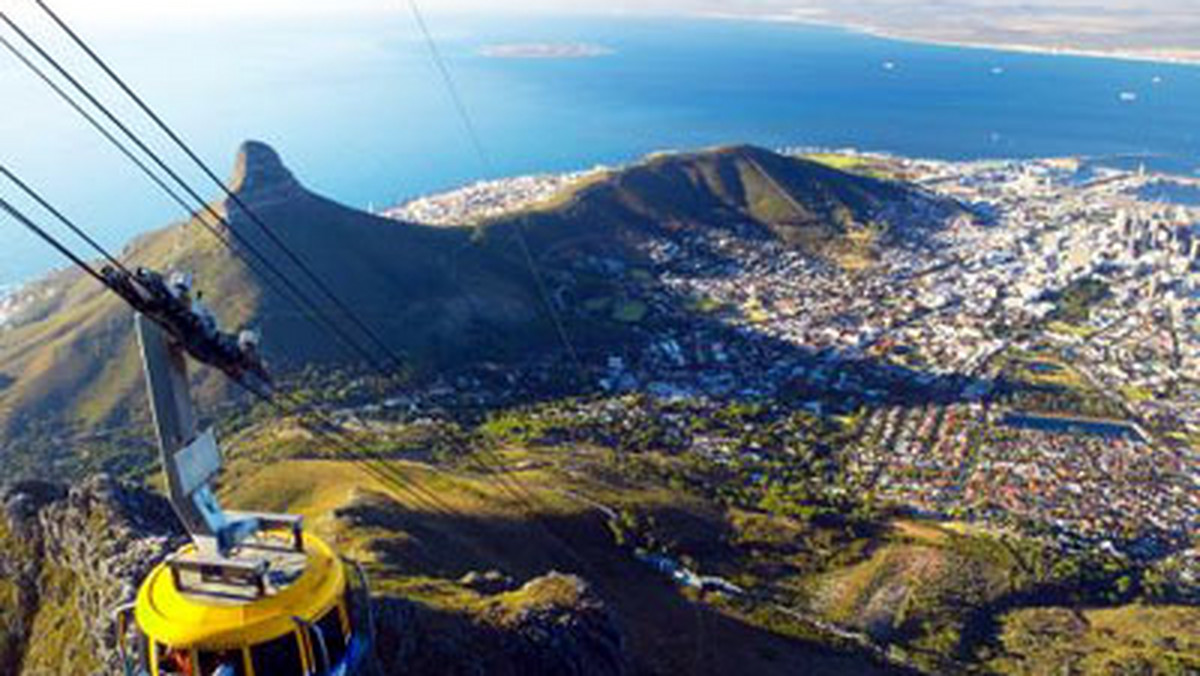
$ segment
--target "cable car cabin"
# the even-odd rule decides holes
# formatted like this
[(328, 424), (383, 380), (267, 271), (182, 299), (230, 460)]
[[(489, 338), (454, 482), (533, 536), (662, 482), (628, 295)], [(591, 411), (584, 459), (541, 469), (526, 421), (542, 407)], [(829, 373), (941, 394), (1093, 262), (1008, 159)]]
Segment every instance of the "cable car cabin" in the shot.
[[(199, 432), (190, 398), (185, 357), (203, 336), (180, 340), (147, 316), (138, 314), (136, 322), (166, 482), (172, 506), (192, 541), (157, 567), (142, 582), (135, 601), (116, 610), (117, 648), (126, 676), (356, 676), (369, 670), (373, 631), (368, 584), (360, 566), (338, 557), (324, 541), (305, 533), (300, 516), (224, 511), (212, 487), (224, 462), (213, 430)], [(231, 377), (244, 377), (243, 369), (232, 369)]]
[(265, 532), (242, 544), (238, 553), (224, 559), (208, 559), (189, 545), (152, 571), (140, 588), (136, 602), (118, 610), (116, 620), (119, 650), (126, 676), (340, 676), (364, 673), (370, 649), (371, 621), (366, 581), (357, 567), (338, 558), (323, 541), (313, 536), (302, 537)]

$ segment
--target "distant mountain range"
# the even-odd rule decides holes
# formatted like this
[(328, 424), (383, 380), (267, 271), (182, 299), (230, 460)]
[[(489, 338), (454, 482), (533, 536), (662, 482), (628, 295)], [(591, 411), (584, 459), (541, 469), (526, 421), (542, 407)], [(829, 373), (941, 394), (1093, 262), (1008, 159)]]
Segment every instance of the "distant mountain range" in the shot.
[[(572, 188), (549, 204), (476, 227), (433, 227), (401, 223), (349, 208), (305, 190), (270, 147), (251, 141), (240, 150), (230, 186), (243, 202), (396, 354), (421, 371), (478, 360), (502, 361), (553, 347), (555, 335), (521, 241), (522, 236), (556, 303), (569, 304), (571, 295), (556, 292), (573, 283), (579, 260), (599, 256), (644, 264), (644, 242), (692, 228), (746, 228), (822, 256), (863, 258), (890, 236), (886, 219), (912, 204), (917, 195), (906, 186), (843, 173), (826, 166), (746, 146), (655, 157)], [(92, 429), (122, 423), (144, 408), (140, 368), (130, 310), (84, 275), (68, 270), (30, 285), (19, 295), (0, 334), (0, 440), (44, 429)], [(207, 302), (226, 326), (253, 326), (263, 331), (266, 357), (277, 372), (293, 372), (312, 364), (338, 365), (362, 362), (247, 266), (245, 252), (229, 252), (195, 220), (141, 236), (122, 254), (129, 263), (161, 270), (191, 270)], [(387, 359), (295, 266), (235, 204), (217, 203), (242, 241), (259, 251), (382, 362)], [(201, 370), (195, 377), (203, 400), (210, 403), (229, 393), (223, 380)], [(605, 340), (607, 332), (588, 326), (589, 340)]]

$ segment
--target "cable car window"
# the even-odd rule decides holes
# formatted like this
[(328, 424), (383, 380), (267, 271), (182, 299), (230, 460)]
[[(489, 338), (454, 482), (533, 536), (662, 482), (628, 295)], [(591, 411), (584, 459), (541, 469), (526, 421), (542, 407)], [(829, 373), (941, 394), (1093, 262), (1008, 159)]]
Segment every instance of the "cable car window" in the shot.
[(255, 674), (275, 676), (298, 676), (304, 673), (298, 636), (294, 634), (289, 634), (270, 642), (251, 648), (251, 654)]
[(149, 638), (138, 626), (133, 618), (133, 610), (131, 605), (128, 609), (122, 609), (117, 616), (118, 647), (123, 660), (122, 669), (127, 670), (133, 669), (131, 673), (144, 674), (152, 674), (152, 667)]
[(198, 676), (245, 676), (245, 666), (242, 650), (228, 650), (214, 652), (200, 651), (199, 657), (200, 672)]
[(149, 640), (147, 636), (139, 631), (133, 648), (135, 652), (135, 660), (139, 667), (147, 674), (151, 673), (151, 660)]
[(158, 667), (158, 675), (163, 676), (199, 676), (195, 672), (190, 649), (168, 647), (159, 643), (156, 648)]
[(351, 627), (352, 632), (357, 631), (360, 620), (360, 611), (358, 607), (357, 591), (354, 584), (350, 583), (347, 587), (343, 600), (346, 609), (347, 617)]
[(329, 655), (330, 667), (339, 664), (346, 653), (346, 638), (338, 608), (335, 607), (316, 623), (316, 627), (319, 628), (324, 639)]

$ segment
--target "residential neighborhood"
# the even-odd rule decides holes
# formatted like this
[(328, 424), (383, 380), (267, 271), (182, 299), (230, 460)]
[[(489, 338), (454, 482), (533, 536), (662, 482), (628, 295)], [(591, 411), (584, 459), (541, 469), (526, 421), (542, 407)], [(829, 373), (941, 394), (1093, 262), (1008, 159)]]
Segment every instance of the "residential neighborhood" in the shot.
[[(786, 401), (813, 415), (848, 420), (853, 439), (838, 449), (838, 461), (857, 489), (927, 516), (1047, 533), (1073, 548), (1102, 547), (1136, 557), (1158, 557), (1188, 549), (1200, 527), (1200, 453), (1200, 207), (1152, 199), (1169, 179), (1181, 190), (1199, 190), (1197, 181), (1089, 166), (1075, 159), (952, 163), (843, 152), (843, 156), (902, 175), (920, 188), (909, 222), (887, 222), (889, 244), (875, 243), (869, 268), (850, 270), (835, 260), (731, 229), (688, 230), (640, 240), (647, 266), (639, 271), (614, 261), (586, 260), (577, 264), (610, 277), (620, 288), (619, 299), (591, 307), (627, 324), (645, 339), (587, 362), (609, 417), (635, 416), (641, 404), (622, 396), (638, 392), (659, 401), (720, 402), (735, 400)], [(494, 183), (424, 200), (392, 213), (399, 217), (471, 223), (544, 198), (581, 177), (541, 178)], [(681, 432), (684, 446), (715, 458), (759, 453), (737, 441)], [(562, 414), (593, 418), (597, 410), (586, 406)], [(458, 393), (489, 391), (482, 380)], [(520, 387), (510, 379), (501, 401)]]

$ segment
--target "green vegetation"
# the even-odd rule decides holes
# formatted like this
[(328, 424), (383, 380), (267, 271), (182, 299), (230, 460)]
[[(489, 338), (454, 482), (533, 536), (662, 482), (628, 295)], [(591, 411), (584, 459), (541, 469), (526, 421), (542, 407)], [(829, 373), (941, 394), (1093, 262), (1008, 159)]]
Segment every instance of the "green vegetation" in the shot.
[(1047, 325), (1047, 329), (1052, 333), (1073, 338), (1088, 339), (1096, 333), (1096, 329), (1089, 327), (1070, 324), (1060, 321), (1052, 321)]
[(1004, 616), (1001, 639), (1006, 655), (995, 659), (988, 665), (997, 672), (1009, 674), (1069, 673), (1082, 675), (1135, 674), (1184, 675), (1200, 672), (1200, 608), (1158, 607), (1135, 605), (1101, 610), (1071, 610), (1064, 608), (1043, 608), (1018, 610)]
[(1153, 401), (1156, 395), (1152, 390), (1142, 387), (1128, 385), (1120, 387), (1120, 394), (1128, 401), (1135, 403), (1141, 403)]
[(699, 314), (716, 314), (722, 311), (724, 306), (721, 302), (711, 297), (705, 297), (693, 300), (688, 309)]
[(835, 153), (811, 153), (804, 156), (805, 159), (821, 164), (837, 170), (883, 180), (895, 180), (901, 177), (895, 165), (883, 160), (860, 156)]
[(98, 673), (102, 667), (98, 657), (80, 637), (87, 633), (89, 624), (95, 618), (83, 617), (76, 598), (84, 593), (76, 573), (55, 565), (46, 564), (37, 585), (41, 591), (38, 609), (29, 632), (23, 667), (24, 673)]
[(620, 243), (628, 232), (741, 227), (754, 222), (785, 242), (837, 260), (853, 255), (869, 258), (869, 250), (887, 228), (871, 222), (871, 215), (885, 205), (907, 200), (911, 195), (906, 186), (842, 172), (820, 163), (786, 157), (755, 147), (738, 146), (702, 152), (658, 155), (628, 169), (602, 176), (562, 195), (551, 209), (541, 209), (488, 223), (480, 230), (480, 241), (498, 243), (519, 224), (531, 239), (536, 251), (554, 251), (554, 257), (565, 260), (570, 252), (578, 253), (600, 239)]
[(636, 324), (642, 322), (646, 317), (649, 311), (649, 307), (643, 302), (634, 300), (630, 300), (619, 303), (613, 311), (613, 320), (628, 324)]
[[(495, 626), (549, 605), (573, 603), (573, 590), (556, 583), (490, 595), (468, 585), (463, 576), (493, 570), (520, 582), (559, 569), (588, 578), (628, 626), (639, 674), (694, 672), (697, 645), (720, 646), (700, 656), (714, 673), (864, 673), (877, 667), (864, 646), (931, 673), (1110, 671), (1132, 664), (1167, 673), (1187, 673), (1196, 654), (1191, 610), (1129, 604), (1177, 602), (1169, 569), (1148, 571), (1111, 557), (1072, 555), (1038, 539), (918, 520), (879, 502), (847, 468), (842, 450), (860, 435), (861, 413), (834, 418), (813, 414), (794, 392), (778, 400), (664, 402), (642, 396), (551, 401), (512, 409), (469, 412), (411, 425), (383, 412), (370, 428), (348, 421), (344, 429), (373, 461), (352, 464), (313, 433), (320, 421), (302, 416), (285, 420), (263, 407), (222, 415), (221, 436), (230, 443), (222, 496), (238, 508), (298, 512), (341, 551), (366, 562), (381, 594), (416, 605), (425, 620), (450, 626)], [(582, 310), (571, 315), (601, 341), (656, 318), (644, 296), (645, 262), (623, 244), (637, 233), (755, 225), (788, 242), (851, 266), (867, 264), (889, 227), (869, 220), (876, 207), (905, 195), (904, 188), (752, 148), (730, 148), (701, 154), (660, 156), (626, 171), (599, 175), (538, 209), (472, 229), (398, 227), (309, 195), (267, 210), (299, 250), (321, 253), (318, 271), (410, 356), (417, 372), (453, 360), (527, 355), (553, 339), (512, 231), (521, 226), (547, 278)], [(46, 319), (26, 321), (0, 339), (0, 371), (23, 374), (0, 391), (8, 428), (34, 434), (38, 451), (6, 466), (49, 473), (102, 469), (144, 479), (154, 456), (119, 435), (63, 444), (63, 425), (86, 428), (119, 422), (129, 437), (144, 429), (136, 354), (122, 310), (78, 279), (67, 278)], [(274, 296), (258, 287), (238, 261), (210, 244), (193, 244), (190, 225), (147, 236), (133, 252), (134, 261), (195, 269), (225, 319), (261, 324), (296, 400), (349, 408), (376, 400), (394, 384), (335, 368), (341, 357)], [(86, 592), (75, 572), (48, 564), (36, 573), (54, 592), (26, 610), (17, 584), (0, 581), (0, 642), (27, 615), (39, 633), (29, 663), (53, 674), (93, 670), (90, 656), (61, 649), (86, 623), (72, 602)], [(1052, 350), (1005, 355), (1002, 373), (1009, 404), (1022, 409), (1102, 416), (1115, 405)], [(1107, 290), (1085, 281), (1061, 294), (1056, 329), (1079, 332)], [(685, 590), (635, 557), (656, 554), (699, 574), (720, 576), (746, 592)], [(203, 403), (223, 401), (230, 393), (220, 381), (199, 376)], [(704, 314), (738, 313), (710, 298), (696, 298), (688, 309)], [(11, 535), (0, 530), (0, 556), (26, 556)], [(753, 300), (740, 310), (753, 322), (764, 309)], [(1063, 619), (1089, 607), (1083, 629)], [(62, 420), (29, 423), (51, 406)], [(616, 271), (608, 281), (582, 262)], [(915, 366), (926, 359), (914, 350), (905, 357)]]
[[(539, 475), (568, 487), (575, 493), (618, 509), (609, 527), (616, 545), (663, 553), (694, 570), (723, 577), (754, 592), (749, 599), (708, 598), (708, 605), (793, 638), (843, 644), (818, 626), (761, 603), (762, 599), (801, 611), (802, 615), (841, 625), (894, 652), (905, 663), (931, 673), (957, 672), (1007, 664), (1017, 673), (1043, 673), (1051, 658), (1022, 656), (1000, 638), (1008, 616), (1028, 606), (1113, 608), (1115, 613), (1140, 600), (1172, 598), (1157, 591), (1159, 576), (1111, 556), (1070, 554), (1036, 538), (994, 533), (970, 527), (900, 518), (863, 495), (848, 491), (832, 450), (857, 433), (856, 415), (830, 421), (803, 412), (783, 417), (772, 402), (737, 402), (702, 413), (688, 404), (659, 405), (630, 398), (626, 412), (601, 425), (579, 412), (577, 403), (510, 411), (480, 428), (497, 443), (522, 445), (521, 457), (539, 464)], [(705, 438), (719, 439), (744, 452), (736, 457), (704, 457), (679, 450), (678, 427)], [(1022, 672), (1020, 659), (1033, 666)]]
[(1122, 419), (1126, 416), (1120, 404), (1107, 393), (1099, 391), (1066, 359), (1052, 350), (1048, 349), (1034, 352), (1011, 350), (1001, 358), (1000, 374), (1011, 386), (1011, 390), (1006, 396), (1006, 403), (1019, 410), (1056, 415)]
[[(1057, 326), (1072, 325), (1076, 326), (1086, 324), (1091, 316), (1092, 308), (1109, 298), (1111, 294), (1108, 284), (1100, 280), (1092, 278), (1087, 278), (1074, 282), (1052, 299), (1055, 303), (1056, 307), (1050, 318), (1058, 322)], [(1071, 331), (1085, 331), (1085, 329), (1071, 329)]]
[[(496, 412), (476, 426), (379, 424), (384, 434), (357, 432), (387, 468), (382, 475), (332, 457), (301, 420), (259, 421), (252, 414), (228, 433), (230, 466), (224, 477), (223, 499), (238, 508), (296, 512), (341, 551), (367, 563), (378, 594), (401, 600), (442, 631), (467, 638), (478, 626), (498, 630), (533, 608), (572, 604), (575, 590), (554, 582), (517, 590), (522, 582), (555, 570), (580, 574), (611, 604), (628, 629), (635, 663), (658, 673), (681, 673), (690, 670), (697, 639), (719, 645), (721, 671), (760, 673), (812, 661), (810, 673), (861, 673), (874, 667), (858, 653), (868, 644), (930, 674), (992, 669), (1000, 673), (1058, 673), (1063, 663), (1099, 674), (1114, 664), (1149, 664), (1160, 673), (1188, 673), (1195, 650), (1194, 610), (1167, 606), (1143, 609), (1132, 602), (1171, 602), (1169, 572), (1155, 577), (1112, 558), (1069, 556), (1040, 541), (900, 516), (850, 488), (835, 451), (858, 433), (859, 414), (828, 420), (803, 411), (786, 413), (773, 401), (742, 401), (708, 407), (695, 403), (664, 404), (634, 397), (599, 402), (570, 400)], [(34, 620), (48, 638), (35, 644), (37, 664), (51, 670), (85, 668), (86, 656), (51, 649), (84, 625), (70, 602), (78, 581), (69, 571), (45, 567), (42, 578), (64, 595), (45, 598)], [(637, 551), (663, 554), (701, 574), (719, 576), (747, 590), (745, 596), (681, 589), (632, 556)], [(516, 583), (493, 594), (464, 583), (464, 575), (495, 570)], [(680, 439), (684, 432), (743, 451), (694, 453)], [(1087, 607), (1092, 629), (1082, 630), (1038, 617), (1062, 618), (1073, 607)], [(354, 386), (331, 375), (328, 386), (355, 397)], [(14, 589), (0, 585), (0, 602), (10, 607)], [(850, 655), (815, 650), (813, 645), (836, 646)], [(851, 634), (832, 634), (824, 623), (834, 623)]]
[(843, 171), (853, 171), (869, 164), (867, 160), (859, 156), (838, 154), (834, 153), (814, 153), (805, 155), (805, 159), (822, 164)]

